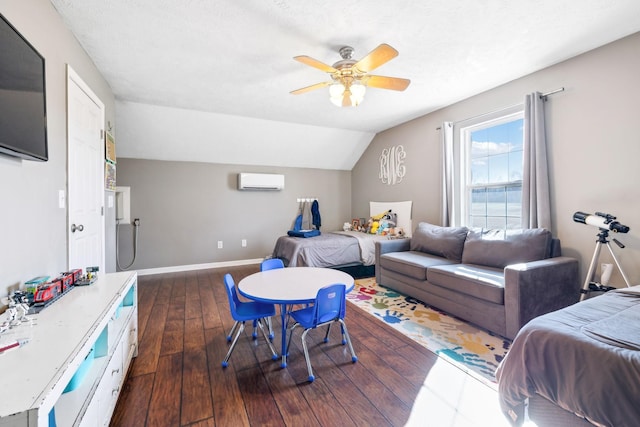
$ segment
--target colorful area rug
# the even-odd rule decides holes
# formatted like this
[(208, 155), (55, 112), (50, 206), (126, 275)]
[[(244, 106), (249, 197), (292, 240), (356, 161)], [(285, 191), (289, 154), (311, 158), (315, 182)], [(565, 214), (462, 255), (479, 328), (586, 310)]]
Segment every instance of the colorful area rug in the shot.
[(494, 374), (497, 367), (508, 351), (511, 341), (444, 313), (417, 300), (376, 284), (374, 278), (356, 280), (354, 290), (347, 295), (347, 299), (356, 305), (433, 352), (481, 381), (495, 388), (496, 382)]

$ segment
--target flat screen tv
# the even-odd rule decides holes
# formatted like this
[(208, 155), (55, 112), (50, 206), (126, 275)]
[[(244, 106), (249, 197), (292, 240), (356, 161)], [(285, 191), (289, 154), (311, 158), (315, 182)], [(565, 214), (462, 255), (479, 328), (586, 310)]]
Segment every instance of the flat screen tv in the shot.
[(46, 121), (45, 79), (45, 60), (26, 39), (0, 14), (0, 153), (31, 160), (48, 161), (48, 151)]

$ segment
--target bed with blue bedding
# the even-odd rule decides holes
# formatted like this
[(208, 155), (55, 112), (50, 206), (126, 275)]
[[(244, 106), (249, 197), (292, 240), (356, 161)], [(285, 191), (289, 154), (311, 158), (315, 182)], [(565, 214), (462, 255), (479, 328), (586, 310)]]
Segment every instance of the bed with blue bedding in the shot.
[[(283, 260), (285, 266), (290, 267), (306, 266), (311, 267), (344, 267), (359, 266), (370, 267), (375, 265), (375, 241), (390, 238), (384, 235), (372, 234), (355, 231), (338, 231), (330, 232), (314, 230), (319, 232), (313, 236), (297, 235), (290, 233), (277, 239), (272, 256)], [(382, 212), (393, 212), (397, 222), (396, 226), (402, 229), (407, 236), (411, 235), (412, 227), (411, 214), (412, 204), (410, 200), (400, 202), (369, 202), (370, 217), (372, 217)]]
[(375, 241), (389, 237), (352, 231), (343, 232), (327, 232), (311, 237), (280, 236), (276, 242), (272, 256), (282, 259), (286, 267), (298, 267), (302, 266), (315, 267), (336, 267), (362, 265), (369, 266), (375, 264)]

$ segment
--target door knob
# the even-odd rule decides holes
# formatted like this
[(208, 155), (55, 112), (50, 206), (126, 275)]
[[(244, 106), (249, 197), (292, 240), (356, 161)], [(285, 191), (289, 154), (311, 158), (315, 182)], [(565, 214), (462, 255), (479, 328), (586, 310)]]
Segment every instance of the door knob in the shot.
[(72, 224), (71, 227), (71, 232), (74, 233), (77, 229), (77, 231), (82, 232), (84, 228), (81, 224), (77, 226), (74, 224)]

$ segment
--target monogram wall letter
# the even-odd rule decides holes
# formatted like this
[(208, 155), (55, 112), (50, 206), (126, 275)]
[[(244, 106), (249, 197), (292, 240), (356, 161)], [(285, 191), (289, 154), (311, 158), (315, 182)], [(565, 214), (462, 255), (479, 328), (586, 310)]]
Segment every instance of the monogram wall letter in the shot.
[(399, 145), (383, 149), (380, 158), (380, 166), (379, 177), (384, 184), (393, 185), (400, 183), (405, 175), (406, 169), (404, 161), (406, 154), (402, 145)]

